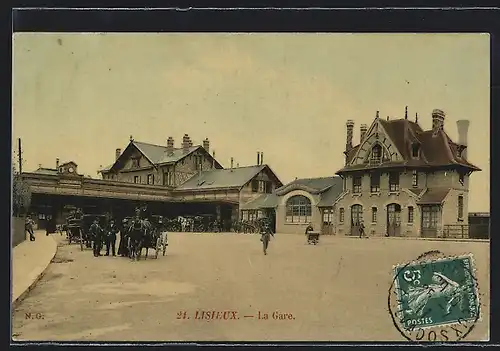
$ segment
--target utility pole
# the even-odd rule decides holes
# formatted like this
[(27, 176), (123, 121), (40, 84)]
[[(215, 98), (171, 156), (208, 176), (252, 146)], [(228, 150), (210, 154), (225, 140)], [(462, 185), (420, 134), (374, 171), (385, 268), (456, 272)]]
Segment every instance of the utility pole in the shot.
[(18, 149), (19, 167), (19, 174), (22, 174), (22, 153), (21, 138), (18, 138)]

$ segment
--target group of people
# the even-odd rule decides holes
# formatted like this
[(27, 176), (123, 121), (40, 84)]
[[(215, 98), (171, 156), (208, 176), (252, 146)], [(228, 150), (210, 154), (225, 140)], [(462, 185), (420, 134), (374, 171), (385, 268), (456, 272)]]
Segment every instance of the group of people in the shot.
[(112, 256), (116, 256), (116, 244), (118, 232), (120, 232), (120, 230), (113, 219), (110, 220), (108, 225), (103, 229), (99, 224), (98, 219), (95, 219), (89, 229), (89, 232), (93, 239), (93, 253), (95, 257), (103, 256), (101, 253), (103, 248), (103, 244), (105, 244), (106, 250), (105, 256), (109, 256), (111, 251)]

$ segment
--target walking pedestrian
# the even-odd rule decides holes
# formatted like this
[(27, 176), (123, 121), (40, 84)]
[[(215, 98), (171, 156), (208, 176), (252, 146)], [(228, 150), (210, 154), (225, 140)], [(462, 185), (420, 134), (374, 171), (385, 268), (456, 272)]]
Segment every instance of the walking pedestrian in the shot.
[(363, 223), (363, 222), (362, 220), (359, 224), (359, 238), (363, 237), (363, 235), (366, 239), (367, 237), (365, 233), (365, 227)]
[(31, 218), (30, 216), (27, 216), (25, 224), (25, 229), (28, 233), (30, 237), (30, 241), (35, 241), (34, 231), (33, 228), (34, 222)]

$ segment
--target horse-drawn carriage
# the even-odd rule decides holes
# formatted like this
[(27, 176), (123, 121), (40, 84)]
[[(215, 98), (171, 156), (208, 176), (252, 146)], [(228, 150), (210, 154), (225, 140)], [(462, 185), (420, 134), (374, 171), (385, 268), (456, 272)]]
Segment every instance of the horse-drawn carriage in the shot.
[(166, 246), (168, 246), (165, 227), (162, 216), (152, 215), (146, 218), (132, 217), (125, 218), (123, 222), (123, 228), (121, 240), (125, 240), (127, 256), (133, 259), (139, 260), (144, 247), (146, 251), (145, 259), (147, 259), (148, 253), (150, 248), (155, 250), (155, 258), (158, 258), (158, 255), (161, 249), (164, 256), (166, 252)]

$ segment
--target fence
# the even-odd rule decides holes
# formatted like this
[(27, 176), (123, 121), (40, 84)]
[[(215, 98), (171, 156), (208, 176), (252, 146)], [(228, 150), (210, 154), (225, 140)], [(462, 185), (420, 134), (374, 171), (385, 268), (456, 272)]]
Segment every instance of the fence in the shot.
[(442, 237), (444, 238), (467, 239), (467, 238), (474, 239), (489, 239), (489, 224), (465, 224), (463, 225), (444, 225), (443, 228)]

